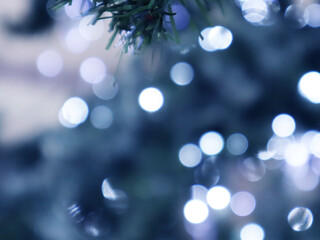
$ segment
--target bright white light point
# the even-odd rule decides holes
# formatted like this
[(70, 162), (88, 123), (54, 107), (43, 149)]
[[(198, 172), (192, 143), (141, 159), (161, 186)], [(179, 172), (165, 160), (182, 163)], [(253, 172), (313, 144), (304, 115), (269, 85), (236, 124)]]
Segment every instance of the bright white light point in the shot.
[(207, 206), (204, 202), (200, 200), (195, 199), (187, 202), (184, 207), (184, 215), (187, 221), (191, 222), (189, 223), (198, 224), (204, 222), (207, 218), (209, 214), (209, 210)]
[(273, 131), (277, 136), (282, 137), (287, 137), (291, 135), (295, 131), (295, 127), (296, 127), (294, 119), (291, 116), (287, 114), (281, 114), (277, 116), (273, 119), (272, 126)]
[(206, 28), (201, 31), (201, 35), (203, 36), (203, 41), (199, 35), (199, 44), (202, 49), (208, 52), (212, 52), (216, 50), (211, 44), (209, 40), (209, 32), (212, 30), (211, 26), (210, 28)]
[(223, 137), (218, 133), (213, 131), (205, 133), (201, 137), (199, 143), (200, 149), (201, 147), (202, 152), (208, 155), (215, 155), (221, 152), (224, 146), (224, 141)]
[(159, 110), (162, 106), (164, 101), (162, 93), (156, 88), (151, 87), (143, 90), (140, 94), (138, 100), (140, 107), (144, 110), (148, 112), (155, 112)]
[(320, 73), (315, 71), (311, 71), (303, 75), (300, 79), (298, 85), (298, 90), (301, 96), (305, 97), (307, 99), (311, 102), (315, 104), (319, 104), (320, 102)]
[(198, 146), (197, 146), (194, 144), (186, 144), (180, 149), (179, 154), (179, 159), (182, 165), (186, 166), (184, 167), (189, 167), (189, 168), (197, 166), (201, 161), (202, 157), (202, 155), (201, 151)]
[(92, 57), (88, 58), (81, 63), (80, 70), (80, 75), (82, 78), (84, 80), (89, 83), (97, 83), (103, 80), (107, 71), (105, 63), (100, 59), (95, 57)]
[(263, 240), (265, 236), (264, 230), (263, 229), (260, 225), (253, 223), (251, 223), (246, 225), (241, 229), (240, 234), (240, 236), (241, 240)]
[(114, 190), (108, 180), (109, 179), (104, 179), (104, 180), (101, 187), (102, 193), (105, 198), (111, 200), (116, 200), (117, 198), (116, 192)]
[(297, 143), (292, 143), (288, 145), (285, 150), (285, 159), (288, 164), (295, 167), (301, 166), (307, 163), (309, 157), (309, 153), (307, 149), (303, 144)]
[(251, 214), (254, 210), (256, 205), (256, 202), (254, 196), (248, 192), (247, 192), (241, 191), (243, 192), (239, 192), (233, 195), (231, 199), (230, 206), (232, 210), (236, 215), (241, 216), (247, 216)]
[(313, 215), (311, 211), (307, 208), (301, 207), (297, 207), (290, 211), (290, 212), (287, 219), (289, 224), (293, 230), (298, 231), (304, 231), (310, 228), (313, 222)]
[(112, 124), (113, 120), (113, 114), (111, 110), (107, 107), (103, 106), (97, 106), (91, 111), (90, 118), (92, 124), (95, 128), (100, 129), (105, 129), (109, 128)]
[(63, 66), (63, 62), (62, 58), (57, 52), (52, 50), (49, 50), (44, 52), (38, 57), (37, 62), (37, 67), (40, 73), (47, 77), (54, 77), (61, 73)]
[(100, 38), (103, 34), (106, 27), (103, 21), (98, 21), (93, 25), (92, 26), (92, 21), (94, 17), (95, 16), (89, 15), (84, 17), (83, 17), (79, 24), (79, 31), (83, 38), (84, 38), (89, 41), (94, 41)]
[(181, 86), (188, 85), (193, 79), (194, 75), (194, 71), (191, 65), (185, 62), (180, 62), (178, 63), (177, 63), (172, 67), (170, 72), (170, 76), (173, 82)]
[(221, 210), (225, 208), (229, 205), (231, 196), (230, 197), (230, 192), (225, 187), (221, 186), (215, 186), (208, 191), (207, 196), (207, 202), (211, 208), (212, 208), (216, 210)]
[(72, 97), (66, 101), (62, 107), (62, 115), (63, 119), (67, 121), (69, 124), (73, 125), (77, 125), (83, 123), (86, 119), (88, 115), (88, 107), (85, 101), (78, 97)]
[(261, 22), (267, 17), (268, 13), (268, 8), (266, 2), (262, 0), (248, 0), (244, 2), (242, 6), (242, 10), (244, 18), (249, 22), (254, 23), (259, 23)]
[(232, 42), (233, 38), (232, 34), (230, 30), (224, 27), (220, 26), (216, 26), (211, 29), (208, 35), (209, 42), (214, 49), (219, 50), (223, 50), (229, 47)]
[(78, 28), (74, 29), (71, 29), (67, 34), (65, 40), (66, 45), (69, 50), (74, 53), (81, 53), (83, 52), (89, 47), (90, 43), (90, 42), (84, 39), (80, 33)]
[(240, 133), (237, 133), (230, 135), (226, 142), (226, 147), (229, 152), (234, 155), (240, 155), (246, 152), (246, 151), (248, 147), (248, 141), (246, 137), (242, 134)]

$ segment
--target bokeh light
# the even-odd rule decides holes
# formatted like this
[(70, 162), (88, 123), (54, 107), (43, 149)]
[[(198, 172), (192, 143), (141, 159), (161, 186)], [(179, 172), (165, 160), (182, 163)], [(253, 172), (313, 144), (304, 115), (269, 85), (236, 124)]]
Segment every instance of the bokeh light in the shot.
[(118, 92), (119, 87), (117, 82), (113, 76), (108, 74), (106, 74), (102, 80), (100, 82), (93, 84), (92, 89), (95, 95), (99, 98), (105, 100), (109, 100), (115, 97)]
[(190, 22), (190, 15), (187, 9), (181, 4), (174, 3), (176, 4), (172, 4), (172, 12), (177, 14), (173, 15), (174, 19), (177, 30), (181, 31), (187, 28)]
[(71, 5), (68, 4), (64, 7), (66, 15), (71, 19), (78, 19), (82, 17), (84, 13), (88, 11), (92, 5), (92, 3), (88, 0), (73, 0)]
[(309, 17), (308, 18), (307, 24), (311, 27), (316, 28), (320, 27), (320, 4), (318, 3), (313, 3), (308, 5), (305, 10), (305, 14)]
[(231, 45), (233, 38), (233, 36), (230, 30), (222, 26), (214, 26), (210, 31), (208, 35), (208, 38), (209, 42), (214, 49), (218, 50), (222, 50), (226, 49)]
[(78, 97), (72, 97), (67, 100), (63, 105), (61, 111), (62, 116), (64, 120), (72, 126), (75, 126), (80, 124), (84, 122), (87, 118), (89, 110), (87, 105), (86, 102), (82, 99)]
[(217, 210), (221, 210), (225, 208), (229, 205), (231, 196), (229, 190), (226, 188), (222, 186), (215, 186), (210, 189), (209, 190), (207, 194), (207, 202), (209, 206), (213, 209)]
[(313, 222), (313, 215), (311, 211), (307, 208), (303, 207), (297, 207), (293, 209), (292, 209), (288, 215), (288, 217), (287, 219), (289, 224), (293, 230), (298, 231), (304, 231), (310, 228)]
[(80, 75), (83, 80), (89, 83), (97, 83), (103, 80), (106, 74), (107, 70), (105, 63), (99, 58), (93, 57), (91, 57), (86, 59), (81, 63), (80, 68)]
[(187, 85), (193, 80), (194, 76), (194, 71), (192, 67), (189, 63), (184, 62), (181, 62), (177, 63), (171, 68), (170, 75), (172, 81), (176, 84), (182, 86)]
[(90, 119), (93, 126), (98, 129), (106, 129), (110, 127), (112, 125), (113, 121), (113, 114), (111, 110), (108, 107), (104, 106), (98, 106), (94, 108), (93, 108), (90, 115)]
[(144, 89), (140, 94), (138, 100), (140, 107), (144, 110), (148, 112), (155, 112), (159, 110), (162, 106), (164, 102), (163, 96), (160, 90), (156, 88), (152, 87), (151, 87)]
[(90, 42), (83, 38), (81, 34), (80, 33), (78, 28), (74, 28), (70, 30), (69, 30), (65, 38), (65, 43), (69, 51), (73, 52), (74, 53), (81, 53), (88, 49)]
[(293, 5), (289, 5), (285, 11), (285, 12), (284, 16), (291, 26), (298, 28), (301, 28), (307, 25), (308, 18), (308, 14), (304, 11), (304, 6), (301, 4), (291, 4)]
[(268, 7), (265, 1), (261, 0), (246, 0), (242, 5), (242, 12), (245, 19), (249, 22), (255, 24), (260, 23), (267, 18), (268, 14)]
[(250, 215), (255, 209), (256, 205), (256, 202), (254, 196), (248, 192), (242, 191), (240, 192), (238, 192), (232, 196), (230, 204), (230, 206), (233, 212), (237, 215), (242, 217)]
[(291, 135), (292, 135), (295, 130), (296, 125), (294, 120), (290, 115), (286, 114), (281, 114), (277, 116), (276, 116), (273, 121), (272, 124), (272, 129), (275, 134), (280, 137), (287, 137)]
[(251, 223), (246, 225), (241, 229), (240, 234), (240, 236), (241, 240), (263, 240), (265, 236), (265, 234), (263, 228), (259, 225), (255, 223)]
[(187, 144), (183, 146), (182, 146), (179, 152), (179, 159), (182, 165), (189, 168), (197, 166), (201, 161), (202, 157), (202, 153), (198, 146), (194, 144)]
[(207, 218), (209, 214), (209, 210), (207, 206), (203, 201), (195, 199), (191, 200), (190, 200), (185, 204), (184, 209), (184, 215), (187, 221), (188, 221), (193, 224), (198, 224), (204, 222)]
[(106, 28), (105, 25), (106, 24), (102, 21), (97, 21), (93, 26), (92, 23), (94, 16), (90, 15), (89, 15), (82, 18), (79, 24), (79, 31), (83, 38), (89, 41), (94, 41), (99, 39), (103, 34)]
[(206, 28), (201, 31), (201, 34), (203, 38), (202, 40), (200, 36), (199, 35), (199, 40), (198, 40), (200, 47), (204, 50), (208, 52), (212, 52), (216, 50), (211, 44), (209, 38), (209, 33), (212, 29), (212, 27), (208, 27), (210, 28)]
[(303, 144), (299, 143), (291, 143), (286, 147), (285, 154), (285, 159), (288, 164), (295, 167), (301, 166), (307, 163), (307, 162), (309, 158), (309, 154), (308, 150)]
[(63, 60), (59, 53), (53, 50), (47, 50), (40, 54), (40, 55), (37, 60), (37, 67), (40, 73), (47, 77), (54, 77), (61, 73), (61, 72), (63, 68)]
[(104, 197), (105, 198), (111, 200), (116, 200), (117, 198), (116, 192), (115, 191), (112, 187), (108, 179), (106, 179), (108, 178), (104, 179), (101, 186), (101, 190)]
[(203, 153), (207, 155), (215, 155), (221, 152), (224, 146), (224, 140), (221, 134), (217, 132), (213, 131), (211, 131), (202, 135), (199, 141), (199, 145)]
[(305, 97), (306, 99), (315, 104), (316, 104), (320, 103), (320, 73), (315, 71), (311, 71), (304, 74), (300, 79), (298, 85), (298, 90), (301, 96)]
[(226, 142), (226, 147), (229, 152), (233, 155), (240, 155), (244, 153), (245, 153), (248, 148), (248, 141), (245, 135), (244, 135), (240, 133), (237, 133), (230, 135)]

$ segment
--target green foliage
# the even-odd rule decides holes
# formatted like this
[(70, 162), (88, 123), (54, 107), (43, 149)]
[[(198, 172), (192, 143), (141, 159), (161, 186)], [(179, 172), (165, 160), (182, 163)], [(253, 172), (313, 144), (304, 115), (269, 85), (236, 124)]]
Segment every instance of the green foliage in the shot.
[[(110, 29), (113, 33), (106, 48), (109, 49), (118, 34), (121, 34), (121, 38), (124, 47), (124, 51), (127, 52), (129, 47), (135, 50), (140, 50), (144, 46), (156, 41), (171, 39), (179, 43), (179, 38), (174, 19), (176, 13), (172, 12), (171, 5), (173, 1), (169, 0), (92, 0), (92, 7), (83, 15), (93, 15), (94, 17), (92, 24), (95, 24), (97, 21), (105, 19), (111, 19), (110, 25)], [(210, 5), (210, 1), (206, 0), (192, 0), (197, 6), (201, 15), (203, 15), (206, 20), (209, 21), (208, 13)], [(51, 9), (57, 9), (67, 4), (72, 5), (72, 0), (57, 0)], [(168, 32), (165, 26), (165, 20), (171, 23), (172, 33)], [(180, 0), (180, 3), (187, 8), (194, 3), (187, 5), (186, 0)]]

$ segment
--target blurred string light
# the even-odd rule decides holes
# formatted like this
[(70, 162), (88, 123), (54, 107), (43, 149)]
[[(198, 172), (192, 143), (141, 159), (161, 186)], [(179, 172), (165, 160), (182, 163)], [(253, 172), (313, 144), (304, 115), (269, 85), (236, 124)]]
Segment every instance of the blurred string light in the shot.
[(291, 135), (292, 135), (295, 130), (296, 125), (294, 120), (290, 115), (286, 114), (281, 114), (277, 116), (276, 116), (273, 121), (272, 124), (272, 129), (275, 134), (280, 137), (287, 137)]
[(294, 177), (293, 178), (293, 182), (294, 184), (299, 190), (304, 191), (312, 191), (318, 186), (319, 182), (319, 176), (310, 169), (304, 174), (300, 174)]
[(233, 36), (230, 30), (222, 26), (214, 26), (216, 27), (206, 28), (201, 31), (201, 36), (202, 34), (203, 38), (202, 40), (200, 36), (199, 38), (199, 44), (203, 50), (210, 52), (227, 49), (231, 44), (233, 40)]
[(79, 31), (83, 38), (89, 41), (94, 41), (99, 39), (104, 33), (106, 27), (104, 21), (99, 21), (97, 22), (93, 25), (91, 24), (94, 17), (91, 15), (89, 15), (82, 18), (79, 24)]
[(184, 62), (181, 62), (177, 63), (171, 68), (170, 73), (171, 80), (176, 84), (182, 86), (188, 85), (193, 80), (194, 76), (194, 72), (193, 67), (188, 63)]
[(286, 19), (292, 26), (297, 28), (301, 28), (306, 26), (308, 21), (308, 14), (305, 12), (304, 7), (302, 4), (293, 4), (291, 5), (290, 5), (286, 8), (285, 13), (284, 15)]
[(140, 107), (144, 110), (148, 112), (155, 112), (159, 110), (162, 106), (164, 102), (163, 96), (160, 90), (156, 88), (152, 87), (150, 87), (145, 89), (139, 94), (138, 100)]
[(83, 80), (89, 83), (96, 83), (101, 82), (104, 78), (106, 74), (107, 70), (105, 63), (99, 58), (93, 57), (91, 57), (86, 59), (81, 63), (80, 68), (80, 75)]
[(255, 223), (251, 223), (246, 225), (241, 229), (240, 234), (240, 236), (241, 240), (262, 240), (265, 238), (265, 234), (263, 228), (259, 225)]
[(320, 27), (320, 4), (316, 3), (312, 3), (307, 6), (305, 10), (305, 14), (308, 18), (307, 24), (311, 27), (316, 28)]
[(216, 155), (221, 152), (224, 146), (224, 140), (221, 134), (217, 132), (213, 131), (211, 131), (202, 135), (199, 141), (199, 144), (200, 148), (204, 154), (209, 155)]
[(230, 193), (228, 189), (222, 186), (215, 186), (210, 189), (209, 190), (207, 194), (207, 202), (209, 206), (213, 209), (217, 210), (221, 210), (225, 208), (229, 205), (231, 197)]
[(110, 127), (112, 125), (113, 121), (113, 114), (111, 110), (108, 107), (104, 106), (98, 106), (94, 108), (93, 108), (90, 115), (90, 120), (93, 126), (98, 129), (106, 129)]
[(244, 135), (240, 133), (237, 133), (230, 135), (226, 142), (226, 147), (229, 152), (233, 155), (240, 155), (244, 153), (245, 153), (248, 148), (248, 141), (245, 135)]
[(262, 179), (264, 176), (266, 172), (266, 169), (265, 164), (258, 159), (257, 159), (250, 157), (241, 161), (240, 168), (240, 172), (244, 178), (251, 182), (256, 182)]
[(274, 136), (270, 138), (267, 144), (267, 150), (271, 155), (272, 153), (272, 158), (276, 159), (277, 160), (283, 160), (285, 157), (285, 153), (286, 147), (292, 142), (287, 138), (280, 137), (276, 136)]
[(189, 143), (181, 147), (181, 148), (179, 152), (179, 159), (182, 165), (189, 168), (197, 166), (201, 161), (202, 157), (202, 153), (198, 146), (194, 144)]
[(304, 74), (300, 79), (298, 85), (298, 90), (301, 96), (302, 96), (307, 99), (311, 102), (315, 104), (316, 104), (320, 103), (320, 73), (315, 71), (311, 71)]
[(37, 60), (37, 68), (41, 74), (42, 74), (47, 77), (54, 77), (61, 73), (61, 72), (63, 68), (63, 60), (60, 54), (53, 50), (48, 50), (41, 53)]
[(197, 199), (194, 199), (190, 200), (185, 204), (183, 212), (184, 212), (184, 215), (187, 221), (193, 224), (198, 224), (203, 222), (207, 219), (209, 214), (209, 210), (207, 206), (203, 201)]
[(102, 80), (93, 84), (92, 89), (95, 95), (99, 98), (105, 100), (109, 100), (115, 97), (118, 92), (118, 88), (119, 88), (118, 84), (114, 77), (112, 75), (106, 74)]
[(312, 213), (308, 208), (302, 207), (297, 207), (293, 209), (292, 209), (288, 215), (288, 217), (287, 219), (289, 224), (293, 230), (298, 231), (304, 231), (310, 228), (313, 222), (313, 217)]
[(87, 105), (85, 101), (82, 99), (78, 97), (72, 97), (67, 100), (63, 105), (60, 111), (59, 118), (60, 123), (64, 126), (70, 128), (71, 128), (75, 127), (84, 122), (87, 118), (89, 110)]
[(255, 209), (256, 205), (256, 202), (254, 196), (248, 192), (242, 191), (240, 192), (238, 192), (232, 196), (230, 204), (230, 206), (233, 212), (237, 215), (242, 217), (250, 215)]
[(91, 0), (73, 0), (71, 5), (67, 4), (64, 7), (65, 12), (67, 16), (71, 19), (75, 20), (76, 19), (80, 19), (83, 15), (85, 13), (89, 10), (92, 5), (93, 4), (89, 1)]
[(316, 133), (312, 138), (310, 144), (310, 149), (312, 154), (317, 157), (320, 158), (320, 133)]
[(274, 155), (276, 153), (269, 151), (260, 151), (257, 155), (257, 157), (261, 160), (265, 161), (271, 159)]
[(81, 53), (88, 49), (90, 42), (83, 38), (81, 34), (80, 33), (78, 28), (74, 28), (70, 30), (69, 30), (65, 38), (65, 43), (69, 51), (73, 52), (74, 53)]

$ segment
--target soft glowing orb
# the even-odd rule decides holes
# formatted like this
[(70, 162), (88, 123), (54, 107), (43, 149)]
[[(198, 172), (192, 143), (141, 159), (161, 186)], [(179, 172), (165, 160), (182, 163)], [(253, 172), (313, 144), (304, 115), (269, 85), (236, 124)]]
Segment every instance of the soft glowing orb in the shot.
[(226, 147), (229, 152), (233, 155), (240, 155), (246, 152), (246, 151), (248, 147), (248, 141), (245, 135), (244, 135), (240, 133), (237, 133), (230, 135), (226, 142)]
[(248, 22), (256, 24), (257, 23), (259, 23), (266, 19), (266, 18), (268, 14), (268, 7), (265, 1), (261, 0), (248, 0), (244, 2), (242, 6), (242, 12), (244, 17)]
[(201, 31), (201, 36), (202, 34), (203, 38), (202, 40), (200, 36), (199, 37), (199, 44), (202, 49), (208, 52), (212, 52), (216, 50), (211, 44), (209, 38), (209, 34), (212, 29), (212, 27), (208, 27), (210, 28), (206, 28)]
[(241, 240), (263, 240), (265, 236), (264, 230), (263, 229), (260, 225), (253, 223), (251, 223), (246, 225), (241, 229), (240, 234), (240, 236)]
[(108, 74), (106, 74), (102, 80), (100, 82), (93, 84), (92, 89), (95, 95), (99, 98), (105, 100), (109, 100), (115, 97), (118, 92), (119, 87), (117, 82), (113, 76)]
[(180, 149), (179, 154), (179, 159), (182, 165), (189, 168), (197, 166), (201, 161), (202, 157), (202, 153), (198, 146), (194, 144), (186, 144)]
[(106, 74), (107, 70), (105, 63), (100, 59), (95, 57), (91, 57), (86, 59), (81, 63), (80, 68), (80, 75), (84, 81), (88, 82), (89, 83), (97, 83), (103, 80)]
[(103, 106), (97, 106), (91, 111), (90, 118), (92, 124), (95, 128), (100, 129), (106, 129), (110, 127), (112, 125), (113, 121), (113, 114), (111, 110), (107, 107)]
[(204, 222), (207, 218), (209, 214), (209, 210), (207, 206), (203, 201), (195, 199), (194, 199), (187, 202), (184, 207), (184, 215), (187, 221), (191, 222), (189, 223), (198, 224)]
[(207, 202), (210, 207), (216, 210), (221, 210), (225, 208), (229, 205), (231, 196), (230, 197), (230, 192), (225, 187), (221, 186), (216, 186), (208, 190), (207, 197)]
[(215, 155), (221, 152), (224, 146), (224, 140), (222, 136), (222, 135), (217, 132), (213, 131), (209, 132), (208, 132), (202, 135), (199, 141), (199, 145), (203, 153), (204, 153), (207, 155)]
[(294, 120), (290, 115), (286, 114), (281, 114), (277, 116), (274, 119), (272, 123), (272, 127), (273, 131), (277, 136), (282, 137), (287, 137), (291, 135), (292, 135), (295, 130), (296, 125)]
[(247, 216), (251, 214), (254, 210), (256, 206), (256, 202), (254, 196), (248, 192), (247, 192), (241, 191), (243, 192), (239, 192), (233, 195), (231, 199), (230, 206), (232, 210), (236, 215), (241, 216)]
[(208, 38), (209, 42), (214, 49), (218, 50), (222, 50), (226, 49), (231, 45), (233, 38), (232, 34), (230, 30), (224, 27), (220, 26), (214, 26), (210, 31), (208, 35)]
[(84, 122), (86, 119), (88, 115), (89, 110), (87, 105), (85, 101), (78, 97), (72, 97), (67, 100), (62, 107), (62, 115), (63, 119), (67, 121), (69, 124), (74, 125), (78, 125)]
[(49, 50), (42, 53), (41, 54), (38, 58), (37, 61), (37, 67), (40, 73), (47, 77), (54, 77), (61, 73), (63, 66), (63, 60), (61, 56), (55, 51), (51, 50)]
[(76, 53), (81, 53), (83, 52), (89, 47), (90, 43), (90, 42), (85, 39), (84, 39), (80, 33), (78, 28), (74, 29), (71, 29), (67, 34), (65, 39), (65, 43), (67, 47), (71, 52)]
[(191, 65), (185, 62), (180, 62), (178, 63), (177, 63), (172, 67), (170, 72), (170, 76), (173, 82), (181, 86), (188, 85), (193, 79), (194, 75), (194, 71)]
[(303, 207), (297, 207), (290, 211), (290, 212), (287, 219), (289, 224), (294, 231), (304, 231), (310, 228), (313, 222), (313, 215), (311, 211), (307, 208)]
[(288, 145), (285, 150), (285, 159), (288, 164), (295, 167), (301, 166), (307, 163), (307, 162), (309, 158), (309, 154), (308, 150), (303, 144), (299, 143), (292, 143)]
[(309, 17), (308, 18), (307, 24), (311, 27), (316, 28), (320, 27), (320, 4), (318, 3), (313, 3), (308, 5), (305, 10), (305, 14)]
[(155, 112), (159, 110), (162, 106), (164, 101), (161, 91), (156, 88), (151, 87), (143, 90), (140, 94), (138, 100), (140, 107), (144, 110), (148, 112)]
[(102, 184), (101, 186), (101, 190), (104, 197), (105, 198), (111, 200), (115, 200), (117, 199), (117, 195), (115, 191), (112, 187), (108, 179), (104, 179)]
[(315, 104), (319, 104), (320, 102), (320, 73), (315, 71), (311, 71), (303, 75), (300, 79), (298, 85), (298, 90), (301, 96), (302, 96), (307, 99), (311, 102)]

